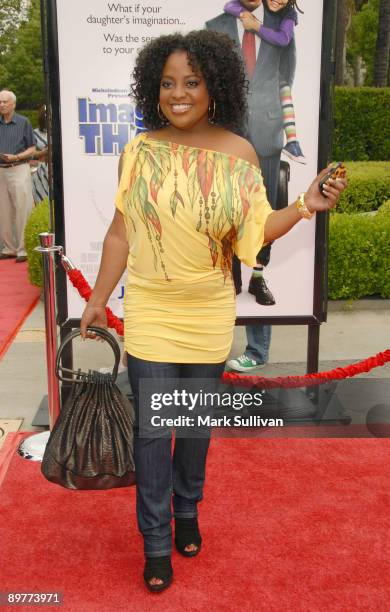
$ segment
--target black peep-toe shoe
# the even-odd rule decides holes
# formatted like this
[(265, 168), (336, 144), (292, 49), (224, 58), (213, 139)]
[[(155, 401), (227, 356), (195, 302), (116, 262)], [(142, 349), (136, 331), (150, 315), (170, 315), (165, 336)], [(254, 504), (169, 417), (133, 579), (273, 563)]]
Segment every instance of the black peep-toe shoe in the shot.
[[(175, 544), (178, 552), (187, 557), (191, 557), (195, 556), (200, 552), (202, 540), (199, 530), (197, 517), (191, 518), (175, 518)], [(191, 544), (197, 546), (196, 550), (190, 551), (184, 549)]]
[[(171, 556), (166, 556), (164, 557), (147, 557), (144, 570), (144, 580), (148, 589), (153, 592), (159, 592), (167, 588), (171, 584), (173, 577), (173, 571), (171, 563)], [(150, 581), (154, 578), (162, 581), (162, 584), (151, 584)]]

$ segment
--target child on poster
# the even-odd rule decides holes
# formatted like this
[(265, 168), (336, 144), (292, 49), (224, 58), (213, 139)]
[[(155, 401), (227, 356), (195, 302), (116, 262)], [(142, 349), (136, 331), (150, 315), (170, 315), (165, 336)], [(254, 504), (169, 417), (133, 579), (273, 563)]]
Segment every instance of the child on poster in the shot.
[[(239, 0), (231, 0), (225, 4), (224, 11), (236, 17), (241, 19), (245, 28), (254, 32), (263, 40), (271, 44), (278, 46), (285, 47), (289, 45), (294, 35), (294, 29), (297, 24), (297, 13), (296, 9), (301, 12), (296, 3), (296, 0), (277, 0), (278, 9), (271, 11), (280, 13), (280, 21), (278, 29), (273, 29), (265, 26), (250, 12), (245, 9)], [(290, 85), (286, 82), (281, 82), (280, 95), (286, 139), (286, 143), (282, 152), (292, 160), (306, 165), (306, 159), (302, 152), (296, 133), (296, 127), (295, 114)], [(276, 4), (276, 0), (263, 0), (268, 7), (268, 1), (272, 4)]]

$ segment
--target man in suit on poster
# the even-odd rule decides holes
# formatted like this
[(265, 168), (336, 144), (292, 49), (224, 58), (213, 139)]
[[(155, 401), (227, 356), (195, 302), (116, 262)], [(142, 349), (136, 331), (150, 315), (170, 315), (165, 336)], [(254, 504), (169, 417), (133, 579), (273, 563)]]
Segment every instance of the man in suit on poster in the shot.
[[(252, 143), (258, 155), (268, 199), (272, 207), (276, 208), (281, 155), (284, 134), (283, 117), (280, 99), (281, 72), (283, 72), (283, 79), (292, 82), (295, 68), (295, 43), (294, 38), (287, 47), (282, 48), (262, 40), (251, 31), (246, 30), (241, 19), (227, 13), (223, 13), (206, 22), (206, 29), (226, 33), (236, 42), (245, 65), (249, 83), (248, 100), (248, 119), (242, 130), (243, 135)], [(236, 359), (231, 360), (226, 364), (232, 369), (245, 372), (264, 366), (268, 359), (268, 354), (271, 337), (271, 326), (267, 325), (246, 326), (247, 338), (247, 346), (243, 355)], [(261, 269), (269, 263), (271, 246), (267, 245), (259, 253), (257, 257), (258, 267), (254, 269), (250, 286), (259, 304), (272, 305), (275, 301), (263, 278)], [(279, 16), (265, 9), (261, 0), (240, 0), (244, 10), (249, 11), (266, 26), (274, 29), (278, 28)], [(241, 277), (240, 262), (235, 258), (232, 266), (237, 293), (241, 291)]]

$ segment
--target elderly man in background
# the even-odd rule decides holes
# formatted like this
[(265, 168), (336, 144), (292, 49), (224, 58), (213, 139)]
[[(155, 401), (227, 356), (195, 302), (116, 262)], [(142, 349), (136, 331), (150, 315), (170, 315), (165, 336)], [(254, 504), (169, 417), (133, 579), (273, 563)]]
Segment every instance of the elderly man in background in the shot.
[(16, 97), (12, 91), (2, 90), (0, 94), (0, 244), (2, 248), (0, 259), (16, 258), (16, 264), (27, 260), (24, 242), (24, 229), (32, 208), (33, 200), (31, 175), (29, 161), (36, 150), (32, 127), (29, 120), (25, 117), (15, 113)]

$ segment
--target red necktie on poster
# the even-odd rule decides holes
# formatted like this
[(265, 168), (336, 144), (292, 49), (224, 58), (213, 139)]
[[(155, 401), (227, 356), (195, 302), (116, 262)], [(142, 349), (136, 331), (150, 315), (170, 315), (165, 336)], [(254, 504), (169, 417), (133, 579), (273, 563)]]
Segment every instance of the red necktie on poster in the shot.
[(246, 68), (248, 75), (251, 80), (255, 69), (256, 63), (256, 56), (255, 33), (251, 32), (245, 30), (243, 35), (242, 46), (242, 50)]

